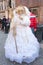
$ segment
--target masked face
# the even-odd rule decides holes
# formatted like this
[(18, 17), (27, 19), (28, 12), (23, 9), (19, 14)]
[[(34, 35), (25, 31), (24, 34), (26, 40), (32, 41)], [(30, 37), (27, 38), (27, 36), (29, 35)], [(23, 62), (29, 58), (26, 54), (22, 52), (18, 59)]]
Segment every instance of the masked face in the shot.
[(17, 8), (16, 11), (17, 14), (21, 15), (25, 13), (25, 10), (22, 6), (21, 8)]

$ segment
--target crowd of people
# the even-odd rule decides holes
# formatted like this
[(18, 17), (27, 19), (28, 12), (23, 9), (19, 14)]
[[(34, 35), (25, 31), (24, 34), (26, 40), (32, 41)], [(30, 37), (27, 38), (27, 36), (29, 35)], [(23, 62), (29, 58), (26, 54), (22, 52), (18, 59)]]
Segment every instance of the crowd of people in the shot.
[(1, 30), (5, 32), (6, 33), (10, 32), (9, 31), (10, 25), (10, 19), (5, 17), (4, 15), (2, 19), (0, 19), (0, 26)]

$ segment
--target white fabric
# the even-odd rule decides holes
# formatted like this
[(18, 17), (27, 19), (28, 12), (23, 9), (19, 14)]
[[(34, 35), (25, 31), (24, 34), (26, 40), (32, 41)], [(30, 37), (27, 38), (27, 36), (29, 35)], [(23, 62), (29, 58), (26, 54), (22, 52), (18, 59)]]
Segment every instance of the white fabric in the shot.
[(37, 16), (30, 16), (30, 18), (35, 18)]
[(26, 11), (26, 13), (29, 17), (30, 16), (30, 12), (31, 13), (27, 7), (25, 5), (24, 7)]
[[(15, 39), (13, 35), (13, 30), (10, 30), (10, 31), (7, 38), (5, 45), (4, 49), (5, 47), (5, 54), (6, 58), (10, 59), (11, 61), (15, 61), (19, 63), (25, 62), (29, 63), (34, 61), (36, 57), (37, 58), (39, 55), (39, 44), (36, 38), (33, 34), (29, 26), (30, 25), (30, 21), (28, 17), (29, 16), (24, 16), (23, 14), (23, 20), (20, 20), (18, 16), (19, 15), (15, 15), (13, 19), (14, 23), (16, 24), (17, 22), (18, 26), (17, 24), (16, 31), (17, 35), (16, 36), (16, 45), (15, 46)], [(22, 26), (24, 23), (26, 26)], [(17, 45), (17, 49), (16, 51), (16, 46)], [(22, 24), (22, 25), (20, 25), (18, 24)], [(17, 52), (18, 49), (18, 54)]]

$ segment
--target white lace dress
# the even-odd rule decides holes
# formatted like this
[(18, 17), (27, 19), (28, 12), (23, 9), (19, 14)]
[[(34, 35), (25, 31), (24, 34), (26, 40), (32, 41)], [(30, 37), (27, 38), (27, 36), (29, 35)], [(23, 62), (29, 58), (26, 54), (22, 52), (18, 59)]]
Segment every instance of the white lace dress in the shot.
[[(7, 38), (5, 44), (5, 48), (4, 46), (5, 50), (5, 57), (11, 60), (11, 61), (15, 61), (19, 63), (25, 62), (29, 63), (34, 61), (39, 55), (39, 43), (36, 38), (32, 32), (30, 26), (29, 28), (30, 22), (30, 21), (28, 17), (29, 16), (23, 16), (23, 20), (20, 20), (16, 15), (13, 19), (13, 23), (18, 23), (18, 24), (21, 23), (22, 25), (17, 25), (16, 28), (16, 34), (17, 32), (16, 37), (16, 45), (15, 43), (15, 39), (13, 35), (13, 30), (10, 30), (10, 31)], [(22, 26), (24, 23), (26, 26)], [(12, 25), (11, 27), (13, 27)], [(14, 25), (15, 24), (13, 24), (13, 25)], [(18, 52), (17, 53), (17, 51), (18, 51)]]

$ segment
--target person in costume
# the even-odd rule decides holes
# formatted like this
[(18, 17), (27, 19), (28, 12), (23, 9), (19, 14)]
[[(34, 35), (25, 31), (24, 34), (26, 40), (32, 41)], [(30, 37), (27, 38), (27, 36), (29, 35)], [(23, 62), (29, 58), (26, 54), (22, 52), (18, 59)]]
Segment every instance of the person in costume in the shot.
[(10, 31), (6, 40), (4, 48), (5, 48), (5, 57), (8, 59), (10, 59), (10, 61), (15, 61), (19, 63), (26, 62), (26, 63), (30, 63), (34, 61), (35, 59), (39, 57), (39, 47), (40, 49), (39, 43), (36, 38), (33, 34), (30, 27), (30, 16), (28, 8), (25, 6), (18, 6), (18, 8), (17, 6), (13, 12), (14, 15), (13, 16), (10, 26)]

